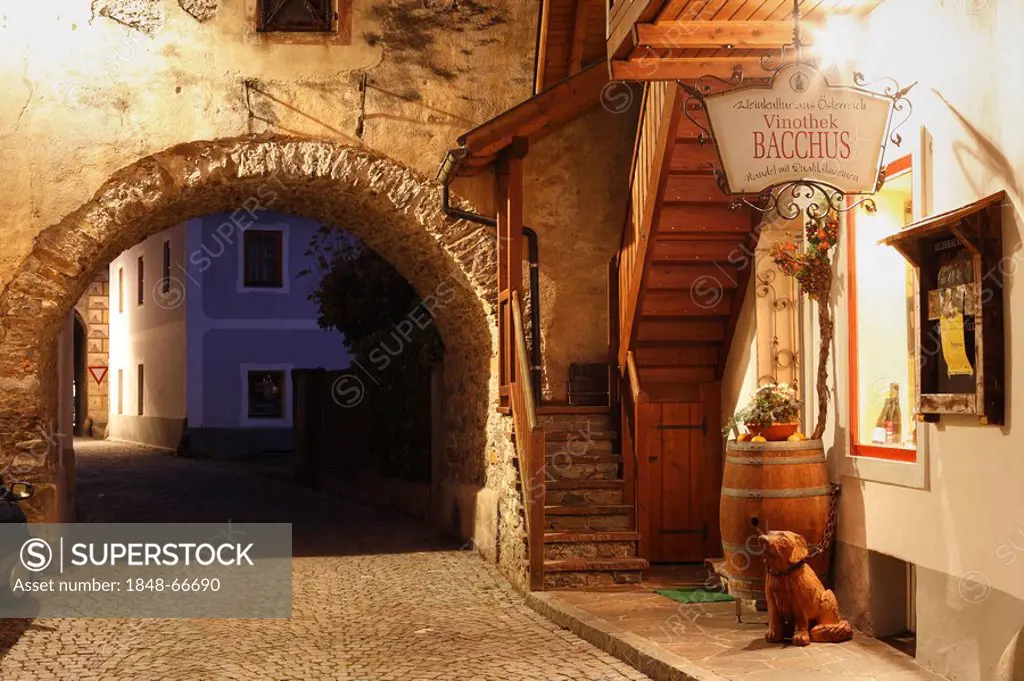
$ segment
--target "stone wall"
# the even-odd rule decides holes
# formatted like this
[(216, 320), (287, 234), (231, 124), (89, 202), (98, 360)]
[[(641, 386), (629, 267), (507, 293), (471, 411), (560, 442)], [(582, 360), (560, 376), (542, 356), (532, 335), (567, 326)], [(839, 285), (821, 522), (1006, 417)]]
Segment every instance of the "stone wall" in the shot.
[[(471, 2), (422, 2), (414, 0), (385, 4), (354, 0), (338, 34), (330, 36), (256, 33), (254, 0), (226, 3), (215, 0), (101, 0), (90, 4), (40, 0), (30, 3), (12, 3), (0, 25), (1, 60), (0, 85), (8, 95), (0, 103), (0, 227), (6, 239), (0, 257), (0, 291), (29, 252), (33, 237), (83, 204), (116, 170), (181, 143), (249, 134), (293, 135), (367, 147), (427, 176), (433, 176), (446, 149), (456, 146), (457, 136), (531, 96), (537, 10), (531, 0), (475, 0)], [(638, 97), (617, 91), (603, 107), (536, 144), (527, 160), (526, 221), (540, 233), (546, 397), (564, 400), (568, 364), (573, 361), (605, 361), (605, 268), (623, 230), (625, 191)]]
[[(444, 421), (445, 480), (473, 491), (501, 483), (501, 477), (488, 475), (487, 436), (495, 432), (488, 422), (495, 420), (496, 386), (490, 369), (494, 360), (496, 331), (492, 310), (496, 290), (495, 239), (491, 231), (469, 223), (447, 221), (440, 211), (440, 188), (398, 164), (355, 149), (332, 143), (282, 139), (240, 140), (188, 144), (145, 159), (115, 175), (92, 200), (40, 236), (32, 252), (0, 297), (0, 468), (16, 464), (20, 476), (39, 484), (39, 493), (28, 509), (35, 518), (51, 519), (65, 493), (55, 476), (59, 451), (46, 445), (53, 437), (58, 400), (56, 339), (72, 308), (98, 272), (120, 251), (193, 215), (227, 211), (240, 229), (265, 209), (303, 214), (328, 225), (341, 225), (396, 266), (432, 308), (446, 347), (444, 385), (446, 407)], [(495, 519), (490, 534), (498, 532)]]
[(96, 375), (103, 377), (98, 383), (88, 367), (109, 367), (109, 270), (101, 269), (75, 305), (75, 309), (85, 325), (86, 345), (86, 358), (85, 385), (86, 401), (85, 418), (92, 419), (94, 437), (102, 438), (105, 432), (109, 413), (108, 395), (109, 389), (109, 376), (101, 369), (96, 369)]
[[(493, 235), (473, 225), (445, 223), (439, 215), (440, 193), (422, 177), (431, 176), (457, 136), (530, 96), (537, 13), (533, 0), (442, 2), (353, 0), (335, 36), (256, 33), (254, 0), (100, 0), (90, 3), (38, 0), (6, 4), (0, 27), (0, 85), (7, 94), (0, 102), (0, 228), (6, 242), (0, 258), (0, 457), (18, 461), (37, 480), (54, 477), (49, 448), (56, 409), (55, 352), (50, 338), (91, 277), (123, 249), (183, 218), (220, 210), (239, 211), (263, 189), (280, 196), (275, 209), (290, 210), (361, 234), (427, 296), (454, 270), (461, 292), (442, 328), (452, 369), (446, 372), (445, 391), (474, 408), (447, 416), (445, 450), (451, 452), (445, 518), (458, 508), (458, 525), (474, 536), (489, 532), (492, 557), (514, 555), (514, 541), (499, 551), (498, 538), (515, 535), (508, 484), (513, 475), (507, 439), (495, 449), (497, 462), (488, 463), (485, 443), (495, 435), (493, 364), (495, 330), (488, 303), (494, 294)], [(635, 110), (618, 99), (537, 144), (527, 162), (526, 217), (541, 236), (542, 309), (546, 397), (563, 400), (569, 361), (605, 361), (605, 268), (621, 233)], [(55, 489), (42, 489), (35, 510), (54, 507)], [(380, 228), (391, 217), (421, 230)], [(283, 187), (271, 179), (283, 170)]]
[(0, 290), (30, 251), (33, 237), (83, 204), (119, 169), (181, 143), (254, 134), (291, 135), (367, 147), (427, 176), (433, 176), (444, 153), (458, 135), (530, 96), (537, 10), (530, 0), (490, 0), (428, 3), (412, 0), (381, 4), (368, 0), (353, 0), (348, 17), (349, 37), (258, 33), (255, 29), (255, 0), (220, 3), (212, 17), (190, 2), (185, 9), (173, 0), (107, 0), (69, 3), (62, 0), (5, 3), (0, 28), (0, 86), (6, 94), (0, 103), (0, 228), (6, 243), (0, 255)]

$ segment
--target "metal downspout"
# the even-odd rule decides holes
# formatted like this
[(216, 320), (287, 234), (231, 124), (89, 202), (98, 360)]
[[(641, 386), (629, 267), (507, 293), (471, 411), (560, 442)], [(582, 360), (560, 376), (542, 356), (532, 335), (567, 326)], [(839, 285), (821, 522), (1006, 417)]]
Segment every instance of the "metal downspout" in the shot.
[[(533, 229), (524, 225), (521, 230), (527, 242), (527, 252), (529, 267), (531, 330), (531, 372), (535, 400), (538, 405), (542, 402), (542, 391), (540, 315), (539, 246), (537, 234)], [(497, 230), (497, 219), (456, 208), (450, 204), (450, 183), (469, 152), (465, 148), (450, 149), (443, 159), (436, 178), (442, 183), (442, 211), (448, 217), (466, 220)]]

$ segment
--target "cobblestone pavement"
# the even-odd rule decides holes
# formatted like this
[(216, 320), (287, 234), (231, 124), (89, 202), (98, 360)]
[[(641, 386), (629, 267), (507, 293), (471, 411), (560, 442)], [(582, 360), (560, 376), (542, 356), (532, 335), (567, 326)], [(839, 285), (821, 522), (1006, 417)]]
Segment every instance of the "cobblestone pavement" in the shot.
[(205, 521), (293, 521), (293, 617), (289, 620), (85, 619), (0, 620), (0, 680), (119, 680), (320, 679), (375, 681), (547, 679), (597, 681), (648, 678), (533, 612), (492, 566), (441, 537), (420, 523), (309, 491), (269, 476), (266, 471), (237, 464), (188, 460), (108, 443), (77, 443), (79, 520), (96, 522)]

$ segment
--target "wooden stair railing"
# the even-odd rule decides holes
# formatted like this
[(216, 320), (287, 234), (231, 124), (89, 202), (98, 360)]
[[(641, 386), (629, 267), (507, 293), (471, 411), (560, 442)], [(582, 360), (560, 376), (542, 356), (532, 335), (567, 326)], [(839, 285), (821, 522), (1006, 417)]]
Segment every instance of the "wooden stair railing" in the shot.
[(630, 202), (625, 229), (619, 255), (617, 293), (619, 301), (619, 355), (616, 361), (622, 372), (626, 364), (626, 353), (630, 350), (635, 334), (636, 320), (640, 307), (648, 265), (652, 231), (660, 207), (659, 198), (664, 190), (676, 132), (676, 125), (681, 109), (681, 88), (674, 82), (659, 81), (650, 83), (645, 86), (642, 108), (635, 145), (630, 183)]
[(684, 95), (676, 82), (652, 82), (645, 87), (630, 180), (629, 208), (619, 251), (610, 267), (609, 306), (616, 331), (609, 334), (610, 360), (616, 370), (612, 380), (617, 398), (624, 492), (635, 513), (639, 557), (654, 562), (688, 562), (702, 560), (716, 550), (717, 489), (721, 478), (721, 380), (751, 273), (757, 233), (752, 211), (731, 209), (731, 200), (719, 190), (711, 165), (716, 155), (715, 147), (699, 135), (699, 111), (683, 116)]
[(529, 590), (542, 590), (544, 583), (544, 558), (545, 462), (545, 433), (538, 425), (522, 316), (521, 307), (518, 291), (512, 290), (511, 301), (515, 344), (513, 369), (510, 384), (510, 400), (515, 432), (515, 441), (520, 478), (522, 482), (522, 494), (528, 545), (529, 575)]

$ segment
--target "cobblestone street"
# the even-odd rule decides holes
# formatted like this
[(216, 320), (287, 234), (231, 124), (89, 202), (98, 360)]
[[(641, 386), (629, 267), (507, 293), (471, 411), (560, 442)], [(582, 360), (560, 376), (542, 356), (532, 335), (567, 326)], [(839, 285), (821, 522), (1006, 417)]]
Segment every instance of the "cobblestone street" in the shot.
[(58, 619), (44, 620), (0, 620), (0, 679), (5, 680), (304, 679), (416, 681), (422, 679), (552, 679), (598, 681), (647, 678), (533, 612), (493, 567), (417, 522), (309, 491), (277, 479), (265, 469), (245, 465), (189, 460), (102, 442), (77, 442), (79, 520), (94, 522), (163, 522), (283, 521), (294, 522), (293, 616), (290, 620)]

